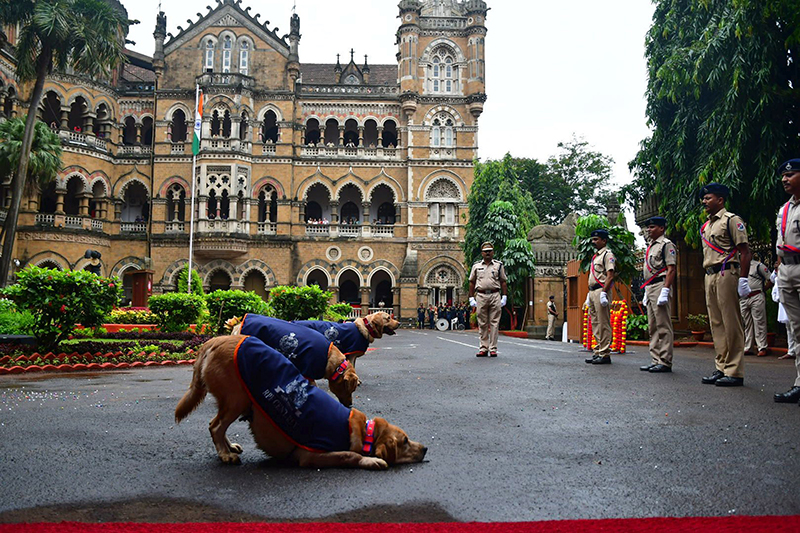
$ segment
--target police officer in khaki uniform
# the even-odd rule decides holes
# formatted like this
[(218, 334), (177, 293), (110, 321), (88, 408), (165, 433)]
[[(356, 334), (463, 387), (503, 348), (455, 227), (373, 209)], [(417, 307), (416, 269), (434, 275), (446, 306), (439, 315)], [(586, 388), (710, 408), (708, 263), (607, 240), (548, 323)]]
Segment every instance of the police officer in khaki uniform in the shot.
[(507, 301), (507, 278), (502, 262), (493, 259), (494, 252), (492, 243), (486, 242), (481, 245), (482, 261), (476, 262), (472, 267), (469, 279), (469, 301), (471, 307), (476, 307), (476, 312), (480, 337), (480, 348), (476, 356), (481, 357), (490, 356), (497, 357), (497, 344), (501, 312)]
[(672, 290), (676, 275), (676, 249), (673, 243), (665, 237), (666, 218), (655, 215), (643, 223), (648, 231), (649, 243), (645, 256), (643, 274), (645, 295), (643, 303), (646, 305), (649, 331), (649, 349), (651, 357), (651, 363), (640, 368), (640, 370), (652, 373), (662, 373), (671, 372), (672, 366), (674, 333), (670, 314), (673, 297)]
[[(780, 300), (785, 309), (796, 345), (800, 339), (800, 159), (792, 159), (782, 164), (778, 171), (781, 176), (784, 190), (792, 196), (778, 213), (777, 255), (779, 260), (778, 273), (778, 287), (780, 291)], [(797, 403), (800, 399), (800, 356), (796, 356), (795, 361), (797, 376), (793, 386), (787, 392), (775, 394), (774, 401), (780, 403)]]
[(770, 272), (764, 264), (755, 259), (751, 261), (748, 279), (749, 286), (753, 290), (750, 294), (740, 299), (739, 303), (744, 325), (745, 341), (745, 355), (751, 355), (757, 351), (757, 356), (762, 357), (768, 355), (766, 311), (766, 291), (773, 285), (770, 281)]
[(591, 234), (591, 240), (597, 251), (591, 260), (589, 276), (589, 292), (587, 296), (586, 305), (588, 305), (593, 334), (597, 339), (597, 344), (592, 358), (587, 358), (585, 362), (591, 364), (611, 364), (610, 349), (612, 341), (612, 331), (610, 321), (610, 295), (613, 286), (615, 273), (615, 256), (607, 246), (609, 235), (606, 229), (596, 229)]
[(554, 336), (555, 332), (555, 323), (558, 316), (557, 310), (555, 302), (555, 296), (551, 295), (547, 304), (548, 323), (545, 340), (555, 340)]
[(703, 267), (705, 271), (705, 293), (709, 319), (716, 355), (715, 361), (716, 369), (714, 373), (702, 379), (702, 383), (720, 386), (741, 386), (744, 382), (744, 335), (738, 299), (752, 293), (747, 277), (740, 277), (740, 272), (749, 273), (751, 254), (748, 243), (747, 233), (743, 220), (738, 216), (727, 211), (724, 206), (730, 192), (727, 186), (712, 182), (701, 189), (702, 202), (708, 215), (708, 219), (701, 229), (703, 256)]

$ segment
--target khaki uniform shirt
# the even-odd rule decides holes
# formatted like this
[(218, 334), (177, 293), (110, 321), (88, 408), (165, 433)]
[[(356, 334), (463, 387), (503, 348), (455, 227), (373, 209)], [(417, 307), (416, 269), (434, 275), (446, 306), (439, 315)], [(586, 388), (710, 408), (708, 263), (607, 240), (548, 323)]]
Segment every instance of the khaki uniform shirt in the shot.
[(777, 220), (777, 255), (782, 257), (788, 255), (792, 255), (791, 252), (786, 252), (779, 247), (785, 245), (789, 245), (800, 249), (800, 200), (793, 196), (790, 200), (788, 206), (789, 212), (787, 216), (787, 221), (785, 235), (782, 234), (782, 221), (784, 206), (779, 210)]
[[(745, 224), (739, 216), (729, 212), (724, 207), (715, 214), (710, 216), (703, 232), (701, 228), (703, 255), (703, 268), (707, 268), (722, 265), (730, 253), (734, 251), (728, 262), (739, 262), (739, 255), (736, 246), (740, 244), (749, 243)], [(718, 252), (709, 246), (706, 239), (719, 248), (725, 253)]]
[[(651, 242), (646, 254), (643, 269), (643, 277), (645, 281), (657, 275), (657, 273), (668, 266), (672, 266), (676, 265), (676, 249), (674, 244), (663, 235)], [(666, 275), (666, 271), (664, 271), (658, 276)]]
[(472, 267), (469, 279), (470, 282), (475, 282), (475, 286), (476, 292), (491, 291), (499, 291), (501, 288), (501, 280), (506, 281), (507, 279), (502, 262), (493, 259), (491, 263), (487, 265), (483, 260), (475, 263)]
[(596, 253), (592, 259), (589, 276), (589, 286), (590, 290), (597, 285), (605, 286), (607, 278), (607, 272), (610, 270), (615, 270), (615, 257), (608, 247), (604, 247)]
[(549, 300), (547, 304), (548, 314), (553, 316), (557, 316), (557, 312), (555, 303)]
[(752, 291), (764, 291), (766, 281), (768, 281), (770, 277), (770, 272), (764, 264), (755, 260), (751, 260), (748, 282)]

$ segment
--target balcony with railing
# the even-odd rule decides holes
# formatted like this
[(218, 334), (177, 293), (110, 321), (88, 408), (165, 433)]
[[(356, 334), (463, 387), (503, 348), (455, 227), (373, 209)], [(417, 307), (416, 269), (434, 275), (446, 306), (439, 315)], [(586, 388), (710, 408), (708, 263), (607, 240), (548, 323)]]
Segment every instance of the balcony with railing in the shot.
[(357, 237), (361, 235), (361, 226), (353, 224), (340, 224), (338, 227), (339, 236), (348, 237)]
[(108, 152), (107, 144), (106, 140), (93, 135), (67, 130), (59, 130), (58, 135), (63, 145), (89, 148), (104, 152)]
[(250, 222), (248, 221), (232, 219), (201, 219), (197, 221), (196, 227), (196, 231), (200, 233), (216, 233), (233, 234), (237, 233), (244, 234), (249, 234), (250, 228)]
[(118, 156), (135, 157), (149, 157), (152, 151), (150, 146), (144, 145), (120, 145), (118, 151)]
[(171, 146), (171, 151), (169, 152), (173, 155), (183, 155), (186, 151), (185, 147), (185, 143), (181, 142), (173, 142)]
[(323, 146), (302, 146), (300, 150), (301, 157), (316, 158), (335, 158), (354, 159), (377, 160), (400, 160), (400, 149), (392, 147), (369, 147)]
[(35, 216), (35, 224), (38, 226), (51, 227), (55, 225), (55, 214), (41, 213), (37, 213)]
[(371, 225), (371, 233), (373, 237), (380, 237), (389, 238), (394, 237), (394, 225), (383, 224), (385, 225)]
[(307, 236), (318, 237), (326, 237), (330, 235), (330, 228), (328, 224), (306, 224), (306, 230), (305, 232)]
[(201, 150), (208, 152), (229, 152), (250, 153), (252, 150), (252, 142), (237, 139), (227, 138), (213, 138), (202, 139), (201, 144)]
[(120, 234), (139, 235), (147, 233), (147, 222), (122, 222), (120, 225)]
[(232, 87), (253, 88), (255, 85), (255, 81), (252, 77), (238, 73), (219, 73), (209, 72), (201, 75), (196, 78), (196, 83), (203, 87)]
[(173, 233), (171, 234), (180, 233), (186, 233), (186, 223), (182, 221), (171, 221), (165, 223), (165, 233)]
[(353, 85), (339, 85), (317, 84), (309, 85), (298, 83), (296, 85), (298, 93), (304, 96), (312, 96), (316, 95), (325, 96), (335, 95), (346, 96), (370, 97), (377, 98), (396, 97), (399, 93), (399, 86), (371, 86), (367, 85), (363, 86)]
[(258, 222), (257, 231), (258, 235), (277, 235), (277, 224), (273, 222)]

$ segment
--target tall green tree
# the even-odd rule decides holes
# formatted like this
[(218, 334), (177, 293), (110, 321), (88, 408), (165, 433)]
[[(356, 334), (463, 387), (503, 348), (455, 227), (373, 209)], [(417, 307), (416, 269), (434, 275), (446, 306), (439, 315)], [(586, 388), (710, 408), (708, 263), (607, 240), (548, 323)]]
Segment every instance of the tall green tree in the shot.
[(487, 241), (493, 242), (495, 249), (495, 258), (504, 262), (512, 301), (521, 302), (525, 279), (533, 274), (534, 258), (527, 235), (531, 228), (538, 223), (535, 204), (529, 192), (523, 190), (511, 156), (507, 155), (500, 161), (491, 160), (484, 163), (475, 163), (475, 179), (468, 198), (470, 218), (466, 228), (464, 251), (467, 271), (480, 256), (480, 245)]
[(800, 44), (800, 0), (657, 0), (651, 29), (645, 39), (648, 65), (647, 116), (654, 133), (642, 142), (640, 151), (630, 165), (636, 176), (634, 183), (626, 188), (627, 197), (638, 201), (654, 193), (659, 201), (659, 209), (676, 229), (686, 233), (687, 241), (699, 245), (698, 230), (704, 217), (698, 199), (701, 186), (712, 181), (724, 183), (733, 189), (729, 207), (746, 219), (752, 236), (766, 241), (775, 216), (775, 208), (785, 199), (775, 171), (779, 162), (800, 154), (800, 58), (797, 51)]
[(12, 202), (7, 216), (0, 268), (0, 285), (5, 285), (9, 273), (20, 205), (29, 166), (37, 110), (41, 100), (45, 78), (54, 68), (63, 70), (70, 66), (74, 71), (92, 76), (108, 76), (124, 59), (123, 51), (129, 26), (137, 22), (128, 19), (124, 11), (103, 0), (0, 0), (0, 24), (18, 27), (18, 39), (15, 50), (16, 74), (19, 81), (33, 83), (18, 165), (12, 179)]
[(591, 241), (591, 232), (597, 229), (606, 229), (609, 233), (609, 239), (607, 245), (616, 258), (615, 267), (615, 279), (624, 284), (628, 284), (637, 274), (635, 250), (635, 237), (633, 233), (619, 225), (609, 223), (607, 217), (591, 214), (579, 217), (576, 227), (576, 234), (573, 240), (573, 246), (577, 249), (581, 264), (581, 270), (585, 272), (589, 270), (591, 260), (597, 251)]
[[(62, 151), (59, 137), (44, 122), (36, 121), (27, 171), (27, 179), (22, 182), (25, 193), (29, 194), (40, 188), (45, 188), (54, 178), (61, 165), (61, 159)], [(16, 172), (19, 167), (19, 160), (22, 154), (22, 148), (25, 126), (25, 120), (21, 118), (13, 118), (0, 123), (0, 176), (7, 176)]]

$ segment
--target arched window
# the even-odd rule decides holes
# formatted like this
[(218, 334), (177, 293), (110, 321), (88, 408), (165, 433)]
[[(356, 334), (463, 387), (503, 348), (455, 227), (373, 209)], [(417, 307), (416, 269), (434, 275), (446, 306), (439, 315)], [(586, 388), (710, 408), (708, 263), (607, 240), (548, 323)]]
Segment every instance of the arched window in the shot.
[(305, 221), (308, 223), (310, 219), (311, 220), (318, 220), (317, 221), (322, 219), (322, 208), (320, 204), (315, 201), (309, 201), (306, 205)]
[(186, 115), (180, 108), (172, 114), (171, 129), (171, 142), (185, 142), (187, 135)]
[(213, 72), (214, 68), (214, 43), (212, 39), (208, 39), (205, 45), (204, 68), (206, 72)]
[(320, 129), (318, 120), (313, 118), (308, 120), (306, 124), (305, 139), (305, 143), (308, 145), (316, 145), (320, 143), (321, 137)]
[(231, 57), (233, 44), (230, 36), (226, 36), (223, 41), (222, 71), (223, 73), (227, 73), (231, 72)]
[(249, 57), (250, 45), (248, 41), (243, 41), (240, 43), (239, 58), (239, 72), (244, 75), (248, 75), (249, 69)]
[(151, 146), (152, 142), (153, 130), (153, 117), (144, 117), (142, 120), (141, 141), (144, 146)]
[(274, 111), (270, 110), (265, 114), (261, 129), (262, 143), (278, 143), (278, 134), (277, 117)]
[(222, 122), (222, 136), (226, 138), (230, 138), (231, 134), (231, 130), (232, 122), (231, 120), (230, 111), (226, 110), (223, 117)]
[(219, 136), (221, 131), (221, 122), (218, 110), (214, 110), (212, 114), (210, 132), (212, 137)]
[(64, 213), (68, 215), (78, 215), (80, 208), (80, 200), (79, 195), (83, 194), (83, 182), (79, 176), (73, 176), (68, 179), (66, 186), (66, 193), (64, 197)]
[(277, 219), (277, 194), (274, 188), (270, 186), (265, 188), (259, 193), (258, 212), (258, 222), (275, 222)]
[(431, 130), (431, 147), (455, 147), (455, 124), (453, 118), (446, 113), (440, 113), (433, 118)]
[(220, 201), (220, 206), (219, 210), (221, 219), (226, 220), (230, 218), (230, 200), (229, 195), (227, 190), (223, 190)]
[(216, 191), (212, 189), (209, 193), (207, 203), (207, 219), (214, 219), (217, 217), (217, 213), (218, 209)]
[(354, 202), (350, 201), (344, 204), (341, 208), (340, 216), (343, 223), (356, 223), (360, 221), (360, 211), (358, 206)]
[(129, 116), (124, 119), (123, 144), (126, 145), (134, 145), (136, 142), (136, 123), (134, 117)]
[(248, 131), (248, 115), (246, 111), (242, 111), (241, 115), (239, 133), (239, 139), (243, 141), (247, 141)]
[(71, 105), (68, 117), (68, 127), (70, 131), (80, 132), (83, 130), (84, 122), (84, 117), (88, 109), (88, 105), (84, 98), (79, 96), (75, 100)]
[(391, 120), (387, 120), (384, 124), (384, 127), (382, 135), (382, 146), (385, 148), (394, 148), (398, 146), (398, 140), (397, 125), (395, 121)]
[(60, 129), (61, 100), (57, 93), (49, 91), (43, 99), (42, 102), (42, 120), (54, 130)]
[(458, 69), (453, 55), (449, 48), (443, 46), (434, 51), (432, 60), (428, 70), (428, 90), (433, 93), (451, 94), (459, 92), (458, 83)]
[(170, 186), (167, 194), (167, 198), (166, 221), (185, 221), (185, 200), (186, 194), (184, 189), (181, 185), (176, 183)]

